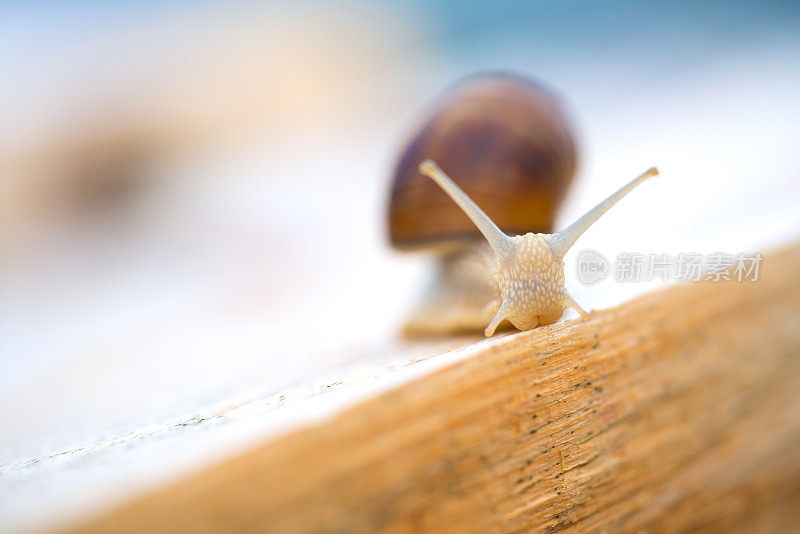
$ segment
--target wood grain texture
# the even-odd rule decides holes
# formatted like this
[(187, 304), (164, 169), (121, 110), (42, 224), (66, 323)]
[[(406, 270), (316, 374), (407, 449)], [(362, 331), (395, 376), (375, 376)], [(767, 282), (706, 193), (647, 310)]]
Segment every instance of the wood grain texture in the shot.
[(798, 530), (800, 518), (800, 279), (800, 245), (765, 257), (758, 283), (700, 283), (675, 286), (588, 317), (509, 336), (466, 359), (355, 406), (331, 420), (294, 432), (158, 490), (75, 530), (79, 532), (247, 532), (394, 532), (445, 531), (474, 532)]

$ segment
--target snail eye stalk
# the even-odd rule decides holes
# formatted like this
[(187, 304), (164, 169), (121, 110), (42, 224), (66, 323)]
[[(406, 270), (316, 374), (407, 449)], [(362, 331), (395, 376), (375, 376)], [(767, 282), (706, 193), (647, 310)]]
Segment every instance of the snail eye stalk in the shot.
[(473, 222), (485, 237), (498, 257), (506, 255), (513, 246), (513, 240), (499, 229), (495, 224), (471, 198), (446, 175), (436, 163), (429, 159), (421, 163), (419, 169), (422, 174), (432, 179), (442, 188)]

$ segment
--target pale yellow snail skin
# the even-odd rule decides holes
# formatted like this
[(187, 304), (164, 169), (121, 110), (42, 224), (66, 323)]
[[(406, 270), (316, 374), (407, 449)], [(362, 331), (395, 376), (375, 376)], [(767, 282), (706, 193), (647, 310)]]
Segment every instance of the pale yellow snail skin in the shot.
[(571, 307), (583, 316), (588, 315), (572, 298), (565, 289), (564, 256), (582, 234), (607, 211), (622, 198), (647, 178), (658, 175), (657, 169), (651, 168), (620, 189), (565, 229), (555, 234), (529, 233), (518, 236), (509, 236), (502, 232), (486, 214), (430, 159), (420, 163), (419, 172), (435, 181), (469, 217), (487, 240), (494, 254), (496, 263), (494, 278), (498, 291), (490, 310), (493, 317), (484, 332), (487, 337), (492, 336), (500, 323), (506, 319), (520, 330), (530, 330), (541, 324), (551, 324), (561, 318), (566, 308)]

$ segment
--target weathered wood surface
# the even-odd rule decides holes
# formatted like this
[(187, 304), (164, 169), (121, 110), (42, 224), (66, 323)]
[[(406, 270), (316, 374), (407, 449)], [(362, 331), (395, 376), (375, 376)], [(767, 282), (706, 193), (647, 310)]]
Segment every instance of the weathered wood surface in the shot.
[(766, 257), (758, 283), (698, 283), (672, 287), (577, 321), (562, 323), (510, 336), (466, 359), (351, 408), (332, 420), (294, 432), (159, 490), (77, 529), (82, 532), (222, 531), (317, 532), (373, 532), (454, 531), (467, 532), (743, 530), (780, 531), (797, 530), (800, 523), (800, 279), (800, 245)]

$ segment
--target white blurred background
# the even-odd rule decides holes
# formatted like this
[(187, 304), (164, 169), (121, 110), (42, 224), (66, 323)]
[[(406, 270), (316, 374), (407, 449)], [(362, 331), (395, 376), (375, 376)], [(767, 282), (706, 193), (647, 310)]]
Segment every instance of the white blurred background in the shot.
[[(635, 192), (583, 237), (574, 251), (590, 247), (611, 258), (623, 250), (647, 253), (767, 251), (800, 237), (800, 32), (800, 8), (795, 2), (605, 2), (419, 0), (414, 2), (234, 2), (4, 3), (0, 10), (0, 344), (0, 528), (25, 529), (58, 519), (78, 504), (98, 500), (100, 491), (135, 479), (135, 473), (118, 474), (136, 455), (118, 452), (106, 462), (72, 454), (155, 434), (179, 421), (204, 420), (265, 399), (319, 376), (375, 361), (393, 346), (399, 323), (422, 289), (430, 260), (390, 252), (385, 237), (384, 207), (393, 160), (432, 100), (451, 83), (476, 71), (509, 69), (541, 80), (562, 95), (575, 124), (581, 154), (578, 180), (560, 217), (564, 225), (641, 171), (656, 164), (663, 174)], [(578, 285), (568, 256), (567, 286), (585, 308), (609, 307), (660, 283)], [(139, 463), (155, 463), (151, 452), (137, 456)]]

